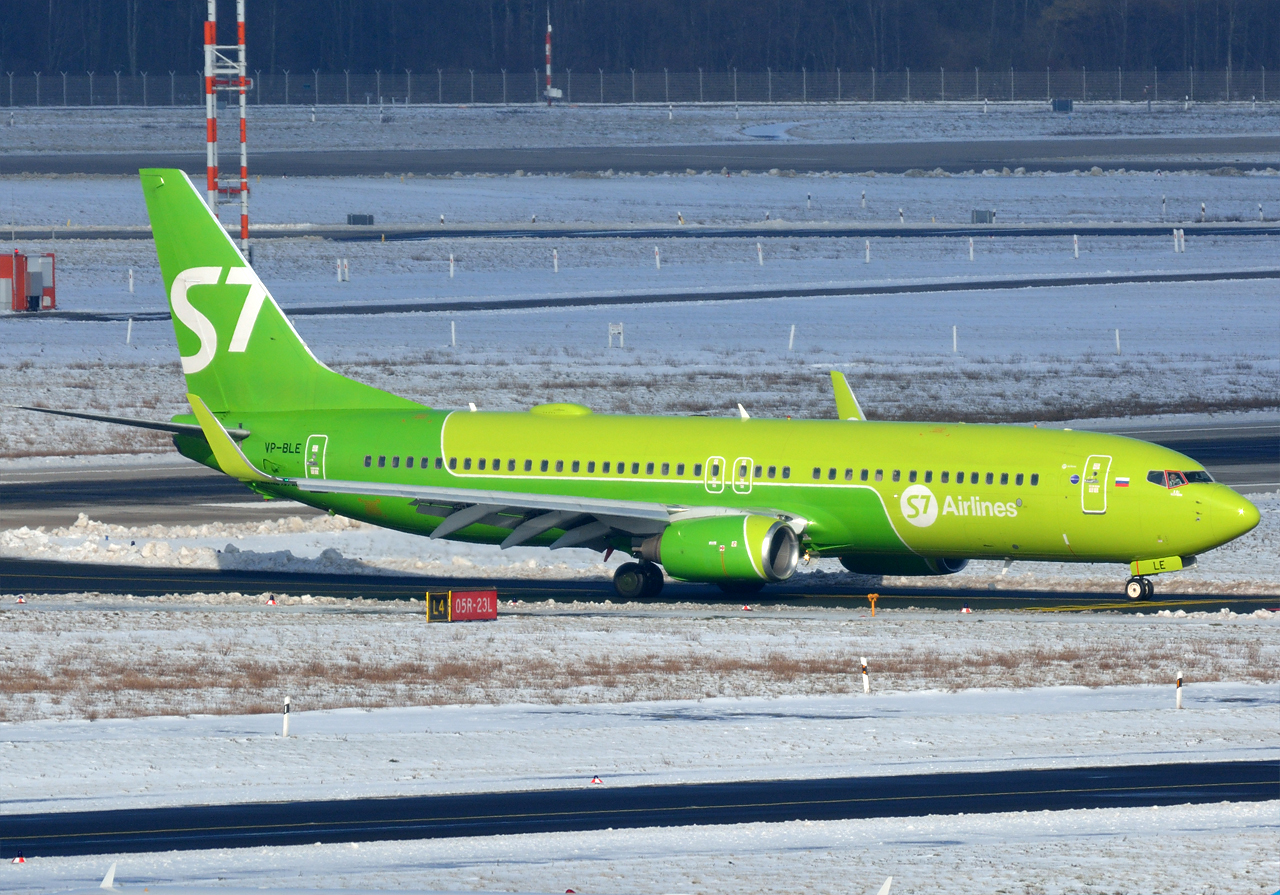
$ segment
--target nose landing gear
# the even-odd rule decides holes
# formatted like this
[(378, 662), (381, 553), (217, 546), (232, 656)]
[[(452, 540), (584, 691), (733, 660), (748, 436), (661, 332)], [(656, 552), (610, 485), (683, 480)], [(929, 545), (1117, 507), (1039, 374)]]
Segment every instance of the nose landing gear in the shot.
[(1125, 587), (1125, 593), (1128, 598), (1132, 600), (1143, 600), (1150, 599), (1154, 594), (1154, 584), (1150, 579), (1143, 577), (1132, 577), (1127, 580)]

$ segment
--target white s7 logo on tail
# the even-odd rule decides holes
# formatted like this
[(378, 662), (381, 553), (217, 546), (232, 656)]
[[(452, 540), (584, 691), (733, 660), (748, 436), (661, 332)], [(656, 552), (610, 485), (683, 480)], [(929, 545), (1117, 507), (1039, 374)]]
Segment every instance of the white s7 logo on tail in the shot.
[[(195, 285), (219, 285), (224, 267), (198, 267), (184, 270), (175, 277), (171, 289), (170, 300), (174, 315), (200, 339), (200, 349), (193, 355), (182, 357), (183, 373), (189, 375), (201, 371), (213, 360), (217, 347), (217, 332), (210, 320), (190, 303), (187, 292)], [(244, 353), (267, 294), (266, 289), (250, 267), (237, 267), (226, 270), (225, 285), (249, 285), (249, 290), (228, 347), (229, 352)]]

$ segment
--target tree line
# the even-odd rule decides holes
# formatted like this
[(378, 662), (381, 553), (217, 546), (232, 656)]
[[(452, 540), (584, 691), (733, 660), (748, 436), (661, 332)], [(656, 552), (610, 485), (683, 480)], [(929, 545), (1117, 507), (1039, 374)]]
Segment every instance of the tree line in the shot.
[[(247, 0), (247, 37), (250, 67), (268, 72), (293, 71), (519, 71), (543, 67), (547, 11), (554, 27), (554, 67), (579, 71), (802, 70), (1006, 69), (1251, 70), (1280, 67), (1280, 0), (550, 0)], [(208, 0), (6, 0), (0, 19), (0, 72), (192, 72), (203, 65), (202, 31)], [(219, 0), (220, 43), (234, 43), (235, 0)]]

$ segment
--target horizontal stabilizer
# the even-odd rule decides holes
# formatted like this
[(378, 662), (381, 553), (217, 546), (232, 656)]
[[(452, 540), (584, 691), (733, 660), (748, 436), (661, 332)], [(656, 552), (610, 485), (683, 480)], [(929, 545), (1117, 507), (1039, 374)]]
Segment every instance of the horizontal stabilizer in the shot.
[[(203, 430), (199, 425), (170, 422), (152, 421), (75, 411), (61, 410), (49, 408), (6, 404), (2, 406), (14, 409), (50, 414), (140, 428), (191, 436), (203, 436)], [(251, 434), (248, 430), (233, 428), (224, 430), (233, 440), (242, 441)]]
[(842, 420), (859, 421), (864, 421), (866, 418), (855, 396), (844, 375), (838, 371), (832, 370), (831, 375), (838, 417)]
[(221, 470), (243, 482), (280, 482), (277, 478), (265, 474), (254, 467), (199, 396), (188, 393), (188, 400)]

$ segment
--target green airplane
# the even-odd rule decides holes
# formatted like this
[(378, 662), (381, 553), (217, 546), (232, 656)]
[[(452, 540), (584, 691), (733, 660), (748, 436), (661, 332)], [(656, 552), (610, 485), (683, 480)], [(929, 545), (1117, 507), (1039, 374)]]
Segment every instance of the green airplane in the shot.
[(344, 377), (327, 368), (310, 351), (182, 171), (146, 168), (141, 178), (193, 413), (162, 423), (83, 414), (77, 416), (168, 430), (182, 455), (236, 478), (263, 496), (286, 498), (386, 528), (438, 538), (511, 546), (581, 547), (633, 557), (616, 570), (613, 586), (626, 600), (657, 596), (666, 576), (746, 593), (793, 576), (802, 557), (836, 557), (850, 571), (874, 575), (941, 575), (959, 572), (970, 559), (1128, 563), (1127, 595), (1135, 600), (1152, 596), (1151, 575), (1188, 568), (1198, 555), (1243, 535), (1259, 524), (1259, 510), (1188, 457), (1149, 443), (1117, 436), (1012, 425), (868, 422), (841, 373), (831, 372), (839, 421), (751, 419), (740, 404), (737, 419), (602, 415), (576, 403), (547, 403), (519, 413), (437, 410)]

